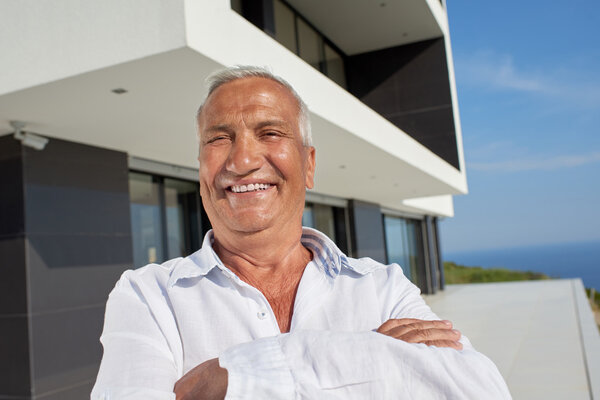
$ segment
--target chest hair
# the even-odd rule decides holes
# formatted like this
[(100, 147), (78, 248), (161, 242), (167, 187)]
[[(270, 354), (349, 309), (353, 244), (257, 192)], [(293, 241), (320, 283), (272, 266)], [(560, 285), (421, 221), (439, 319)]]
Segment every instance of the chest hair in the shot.
[(295, 299), (303, 270), (298, 272), (286, 275), (283, 279), (273, 282), (259, 282), (249, 283), (261, 291), (269, 303), (276, 317), (281, 333), (289, 332), (292, 318)]

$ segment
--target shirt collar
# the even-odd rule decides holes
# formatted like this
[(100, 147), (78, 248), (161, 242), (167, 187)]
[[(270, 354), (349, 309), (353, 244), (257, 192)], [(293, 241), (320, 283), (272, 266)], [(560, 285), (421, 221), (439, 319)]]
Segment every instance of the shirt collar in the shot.
[(214, 267), (222, 268), (226, 268), (215, 252), (212, 246), (213, 238), (213, 231), (209, 230), (205, 236), (201, 247), (198, 251), (183, 259), (183, 262), (176, 265), (168, 281), (168, 287), (171, 287), (176, 284), (178, 280), (182, 279), (198, 277), (207, 275)]
[(361, 275), (366, 275), (377, 269), (386, 267), (384, 265), (369, 258), (353, 259), (348, 258), (335, 244), (331, 239), (321, 232), (311, 228), (303, 227), (302, 244), (313, 252), (315, 256), (313, 260), (324, 274), (333, 281), (340, 273), (344, 269), (350, 270)]
[[(375, 269), (373, 263), (353, 263), (356, 265), (351, 265), (346, 255), (341, 252), (331, 239), (322, 233), (312, 228), (303, 227), (301, 241), (304, 246), (314, 253), (313, 261), (317, 266), (330, 280), (334, 280), (340, 273), (343, 267), (363, 275), (368, 273)], [(183, 259), (183, 262), (177, 264), (174, 269), (168, 281), (168, 286), (171, 287), (176, 284), (178, 280), (182, 279), (198, 277), (207, 275), (210, 271), (216, 267), (231, 275), (235, 276), (222, 262), (217, 255), (212, 247), (213, 237), (213, 231), (209, 230), (206, 234), (201, 248), (191, 255)]]
[(347, 258), (327, 236), (320, 232), (311, 228), (303, 227), (303, 231), (301, 239), (302, 245), (312, 251), (314, 255), (313, 260), (322, 272), (331, 279), (335, 279), (339, 274), (343, 267), (348, 267), (349, 263)]

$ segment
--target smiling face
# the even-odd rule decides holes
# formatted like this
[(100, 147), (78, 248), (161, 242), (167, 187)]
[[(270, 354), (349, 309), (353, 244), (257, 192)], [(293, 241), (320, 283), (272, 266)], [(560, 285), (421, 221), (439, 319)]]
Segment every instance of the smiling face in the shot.
[(300, 228), (306, 188), (312, 188), (315, 164), (315, 148), (304, 146), (298, 124), (299, 108), (297, 101), (285, 87), (273, 80), (256, 77), (250, 77), (232, 81), (222, 85), (211, 94), (204, 105), (198, 120), (200, 138), (199, 173), (202, 201), (216, 235), (232, 232), (252, 233), (272, 228), (278, 232)]

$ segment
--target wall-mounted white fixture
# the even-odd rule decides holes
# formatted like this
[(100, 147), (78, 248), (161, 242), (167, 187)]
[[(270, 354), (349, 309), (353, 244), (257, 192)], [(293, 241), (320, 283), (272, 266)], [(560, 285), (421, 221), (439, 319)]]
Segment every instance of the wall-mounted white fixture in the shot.
[(14, 138), (22, 142), (23, 145), (33, 148), (37, 150), (43, 150), (49, 141), (49, 139), (32, 133), (23, 131), (26, 125), (23, 121), (10, 121), (10, 125), (15, 129)]

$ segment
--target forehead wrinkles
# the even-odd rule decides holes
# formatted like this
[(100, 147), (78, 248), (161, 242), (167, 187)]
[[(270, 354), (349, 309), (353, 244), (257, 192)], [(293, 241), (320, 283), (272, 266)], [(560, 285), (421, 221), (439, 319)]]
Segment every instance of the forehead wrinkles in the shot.
[(295, 97), (283, 86), (277, 82), (262, 78), (244, 78), (227, 83), (216, 89), (206, 101), (199, 118), (199, 122), (222, 118), (232, 120), (243, 115), (246, 120), (268, 116), (270, 120), (276, 116), (287, 121), (292, 125), (298, 125), (299, 121), (300, 107)]

